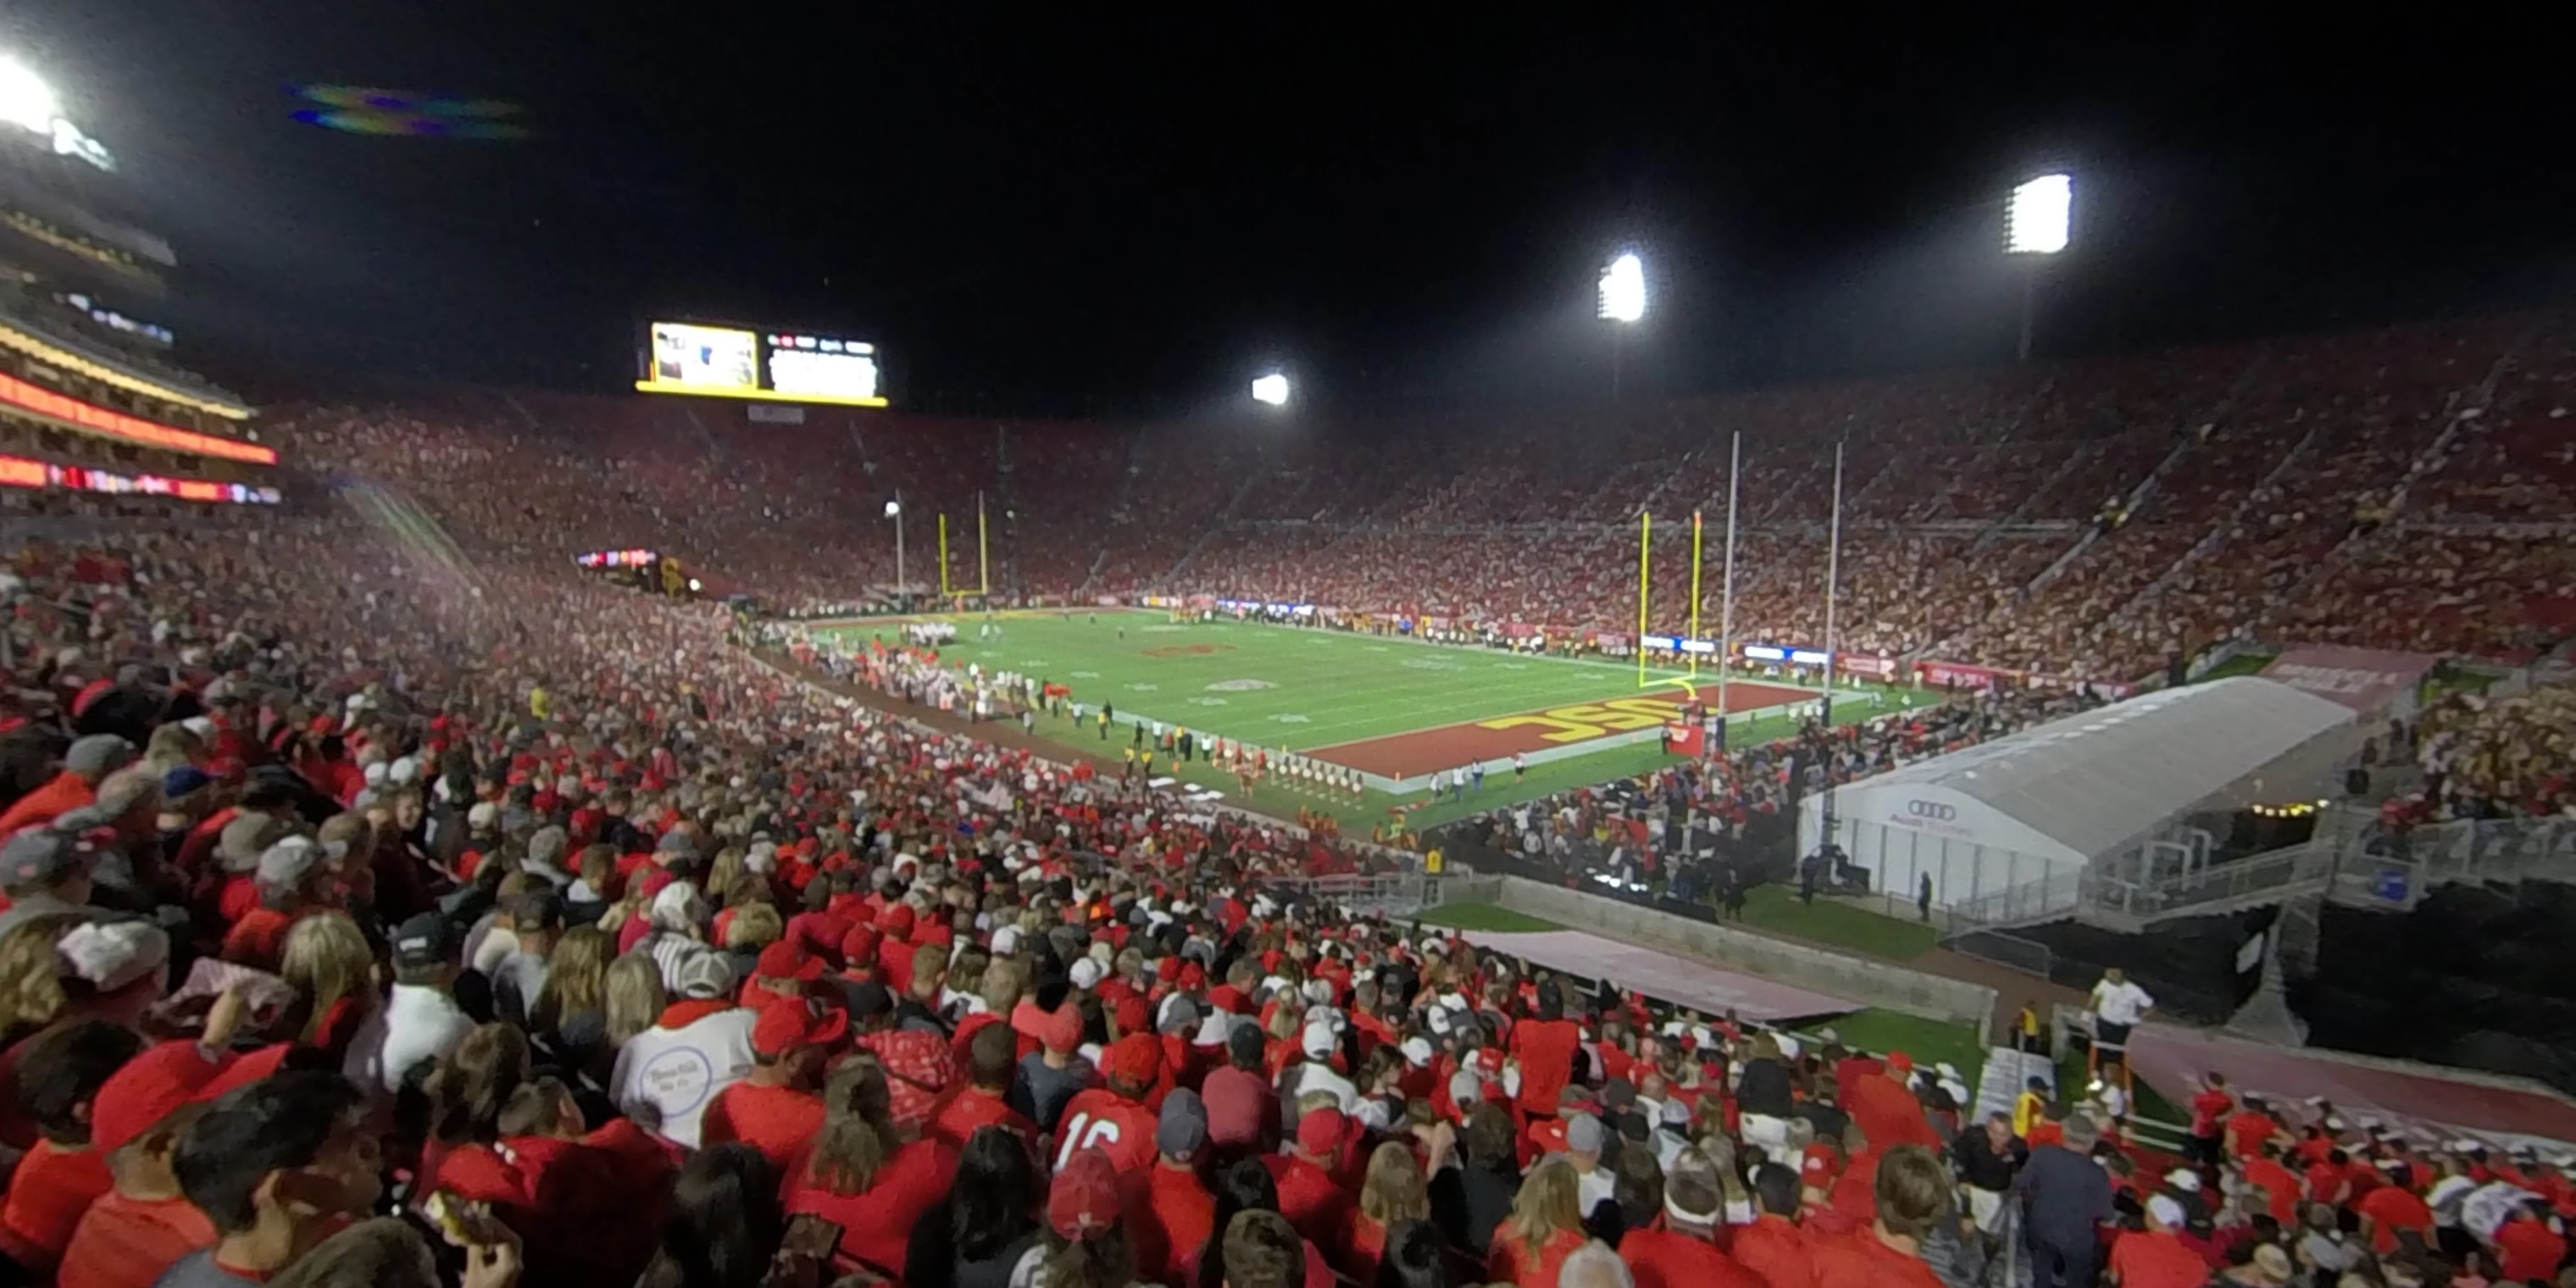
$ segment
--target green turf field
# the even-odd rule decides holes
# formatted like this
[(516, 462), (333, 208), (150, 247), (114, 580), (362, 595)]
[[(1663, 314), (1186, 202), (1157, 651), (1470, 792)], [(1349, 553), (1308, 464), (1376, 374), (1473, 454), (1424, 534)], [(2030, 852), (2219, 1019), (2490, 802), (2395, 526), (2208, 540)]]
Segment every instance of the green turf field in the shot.
[[(1002, 641), (992, 644), (975, 639), (978, 616), (956, 618), (962, 637), (942, 654), (1067, 685), (1089, 709), (1107, 701), (1119, 710), (1280, 750), (1298, 751), (1538, 709), (1636, 695), (1635, 668), (1604, 662), (1516, 656), (1482, 649), (1448, 648), (1349, 633), (1230, 622), (1173, 624), (1160, 613), (1105, 611), (1062, 619), (1051, 613), (1001, 618)], [(873, 631), (849, 626), (841, 632), (863, 639)]]
[[(1636, 669), (1608, 661), (1525, 656), (1332, 631), (1230, 622), (1172, 623), (1162, 611), (1005, 612), (995, 619), (1001, 639), (977, 640), (981, 614), (956, 615), (960, 636), (941, 656), (1065, 685), (1089, 713), (1108, 702), (1123, 717), (1147, 718), (1271, 750), (1297, 752), (1567, 706), (1640, 696)], [(1639, 773), (1670, 761), (1655, 743), (1617, 745), (1605, 738), (1598, 750), (1531, 764), (1526, 780), (1515, 786), (1507, 773), (1488, 773), (1483, 794), (1422, 808), (1410, 817), (1421, 828), (1527, 797)], [(1274, 776), (1252, 804), (1288, 812), (1300, 805), (1326, 808), (1349, 824), (1385, 818), (1390, 805), (1423, 802), (1427, 792), (1400, 798), (1370, 790), (1360, 799), (1298, 794)], [(1041, 716), (1038, 732), (1060, 743), (1115, 756), (1133, 732), (1116, 726), (1104, 741), (1093, 725)], [(898, 619), (819, 626), (814, 632), (856, 650), (874, 636), (899, 639)], [(1175, 767), (1165, 756), (1154, 770), (1235, 795), (1239, 780), (1200, 761)], [(1882, 689), (1881, 706), (1854, 705), (1836, 714), (1856, 719), (1938, 700), (1937, 693)], [(1785, 735), (1795, 727), (1786, 716), (1737, 720), (1729, 736), (1738, 745)], [(1681, 689), (1664, 685), (1644, 696), (1680, 697)]]

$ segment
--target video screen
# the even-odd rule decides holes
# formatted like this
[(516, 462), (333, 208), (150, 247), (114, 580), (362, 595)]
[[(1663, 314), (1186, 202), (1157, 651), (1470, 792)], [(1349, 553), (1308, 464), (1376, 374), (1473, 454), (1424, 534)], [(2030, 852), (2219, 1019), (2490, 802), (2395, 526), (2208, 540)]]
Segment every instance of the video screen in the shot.
[(837, 400), (873, 399), (880, 396), (880, 373), (872, 344), (808, 335), (783, 333), (768, 335), (767, 387), (779, 393), (815, 396)]
[(651, 329), (652, 381), (707, 390), (754, 390), (758, 389), (757, 337), (753, 332), (681, 323), (655, 322)]
[(766, 401), (886, 407), (888, 375), (874, 343), (803, 332), (759, 331), (709, 324), (657, 321), (649, 324), (638, 391)]

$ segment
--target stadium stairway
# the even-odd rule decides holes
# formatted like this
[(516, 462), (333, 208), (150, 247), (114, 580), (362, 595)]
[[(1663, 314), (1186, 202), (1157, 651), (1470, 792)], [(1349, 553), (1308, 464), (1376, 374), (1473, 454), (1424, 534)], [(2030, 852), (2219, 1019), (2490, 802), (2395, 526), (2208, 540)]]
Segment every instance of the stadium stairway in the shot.
[(2057, 1069), (2045, 1053), (2025, 1053), (2003, 1045), (1990, 1048), (1978, 1080), (1974, 1119), (1980, 1122), (1993, 1113), (2010, 1114), (2021, 1090), (2031, 1077), (2042, 1078), (2050, 1088), (2053, 1100), (2057, 1078)]

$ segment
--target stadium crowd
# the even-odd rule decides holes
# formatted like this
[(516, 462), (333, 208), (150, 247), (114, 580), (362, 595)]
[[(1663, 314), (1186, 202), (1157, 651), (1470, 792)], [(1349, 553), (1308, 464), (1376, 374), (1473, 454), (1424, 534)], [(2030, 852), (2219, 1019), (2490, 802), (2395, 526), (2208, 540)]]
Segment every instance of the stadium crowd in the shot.
[(2100, 705), (2100, 697), (2082, 690), (2018, 690), (1966, 692), (1939, 704), (1830, 727), (1810, 717), (1797, 735), (1659, 769), (1624, 781), (1570, 790), (1485, 813), (1434, 832), (1470, 863), (1508, 866), (1553, 881), (1594, 881), (1740, 914), (1747, 891), (1768, 880), (1796, 881), (1807, 894), (1844, 884), (1831, 866), (1792, 866), (1796, 806), (1809, 794)]
[[(892, 535), (880, 503), (900, 495), (915, 525), (907, 574), (916, 589), (937, 584), (931, 527), (951, 516), (950, 584), (976, 585), (982, 571), (964, 534), (982, 498), (998, 580), (1052, 600), (1156, 592), (1311, 602), (1371, 613), (1542, 626), (1559, 639), (1634, 630), (1635, 512), (1655, 512), (1654, 628), (1675, 631), (1689, 620), (1689, 512), (1707, 516), (1702, 623), (1717, 618), (1730, 430), (1744, 433), (1736, 623), (1741, 638), (1820, 645), (1834, 442), (1847, 441), (1839, 622), (1849, 652), (1936, 657), (2065, 679), (2131, 683), (2228, 639), (2339, 643), (2522, 659), (2576, 629), (2576, 557), (2547, 505), (2576, 475), (2565, 419), (2576, 327), (2553, 315), (2385, 330), (1994, 372), (1944, 373), (1627, 408), (1317, 426), (1260, 438), (1191, 427), (985, 426), (811, 409), (803, 425), (746, 424), (661, 402), (459, 392), (385, 407), (290, 408), (276, 429), (295, 459), (396, 487), (475, 554), (550, 558), (635, 545), (677, 554), (716, 590), (749, 592), (775, 607), (847, 602), (895, 583)], [(526, 479), (596, 476), (603, 484), (528, 503)]]
[[(1963, 1122), (1957, 1074), (1667, 1007), (1341, 910), (1277, 879), (1340, 868), (1320, 843), (891, 719), (728, 650), (721, 611), (587, 584), (568, 567), (450, 569), (345, 521), (243, 514), (19, 550), (10, 565), (0, 911), (0, 1253), (24, 1280), (80, 1285), (544, 1283), (949, 1285), (1246, 1288), (1502, 1283), (1549, 1288), (1996, 1283), (2006, 1264), (2038, 1266), (2042, 1283), (2283, 1284), (2327, 1270), (2381, 1284), (2548, 1281), (2576, 1195), (2552, 1161), (2195, 1100), (2224, 1143), (2193, 1165), (2120, 1143), (2118, 1123), (2034, 1092), (2014, 1120)], [(2046, 714), (2027, 696), (1976, 699), (1811, 739), (1817, 781)], [(1723, 811), (1787, 798), (1777, 747), (1668, 788)]]

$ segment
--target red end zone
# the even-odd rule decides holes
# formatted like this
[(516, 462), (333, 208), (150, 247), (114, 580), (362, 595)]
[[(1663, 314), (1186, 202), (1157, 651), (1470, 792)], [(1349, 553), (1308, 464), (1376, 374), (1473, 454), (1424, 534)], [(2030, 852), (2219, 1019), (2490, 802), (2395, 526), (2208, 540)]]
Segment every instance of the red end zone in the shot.
[[(1407, 778), (1477, 762), (1571, 746), (1619, 734), (1653, 729), (1682, 715), (1689, 702), (1677, 689), (1669, 693), (1629, 691), (1594, 702), (1561, 706), (1315, 748), (1300, 753), (1316, 759), (1392, 778)], [(1728, 686), (1726, 711), (1734, 713), (1808, 700), (1816, 695), (1809, 690), (1739, 681)], [(1715, 705), (1714, 686), (1703, 686), (1700, 691), (1706, 705)]]

